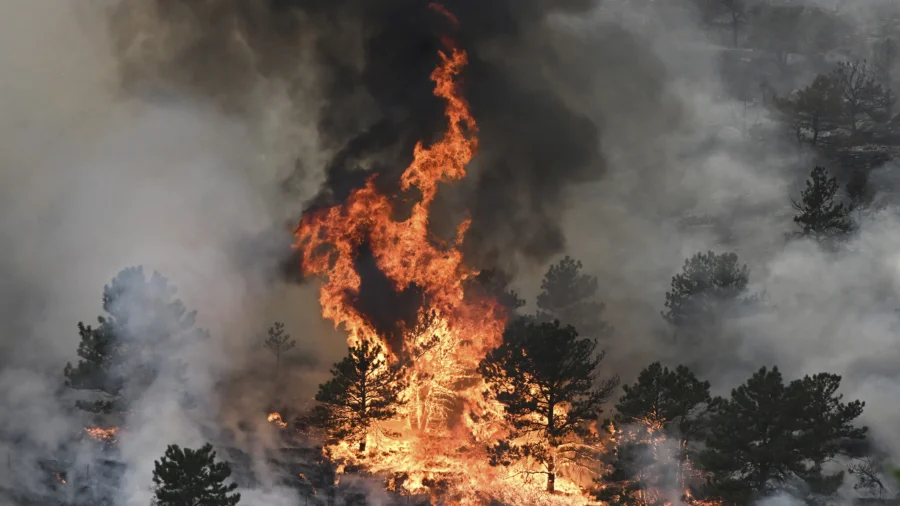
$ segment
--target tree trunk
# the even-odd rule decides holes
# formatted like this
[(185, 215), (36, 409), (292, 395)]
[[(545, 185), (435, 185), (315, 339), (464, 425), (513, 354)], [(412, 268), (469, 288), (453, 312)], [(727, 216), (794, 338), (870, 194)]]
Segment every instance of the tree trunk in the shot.
[(547, 489), (546, 487), (547, 492), (551, 494), (555, 492), (555, 481), (556, 477), (555, 470), (555, 464), (551, 461), (548, 466), (549, 472), (548, 471)]
[(360, 453), (364, 453), (366, 449), (366, 442), (364, 438), (359, 444), (359, 451)]

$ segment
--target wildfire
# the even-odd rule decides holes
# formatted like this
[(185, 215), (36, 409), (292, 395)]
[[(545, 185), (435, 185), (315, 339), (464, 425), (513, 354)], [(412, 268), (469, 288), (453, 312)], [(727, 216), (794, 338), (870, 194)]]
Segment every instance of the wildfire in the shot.
[(273, 412), (268, 415), (267, 421), (283, 428), (287, 426), (287, 423), (282, 420), (281, 414), (277, 412)]
[(90, 428), (85, 426), (84, 431), (86, 432), (94, 439), (98, 441), (109, 442), (115, 442), (115, 437), (118, 431), (118, 427), (104, 428), (94, 427)]
[[(467, 54), (449, 43), (446, 51), (440, 51), (440, 65), (431, 73), (435, 95), (445, 101), (446, 130), (442, 138), (427, 148), (419, 142), (413, 150), (413, 160), (401, 176), (400, 189), (418, 197), (406, 217), (397, 217), (393, 196), (380, 193), (372, 179), (354, 193), (341, 205), (306, 214), (297, 229), (295, 247), (302, 253), (304, 271), (325, 278), (319, 292), (322, 315), (347, 331), (349, 345), (366, 341), (378, 345), (391, 360), (409, 360), (407, 400), (402, 416), (390, 422), (390, 429), (369, 434), (365, 464), (370, 471), (407, 475), (401, 486), (411, 493), (428, 492), (428, 484), (463, 477), (469, 481), (465, 501), (482, 503), (474, 498), (487, 481), (497, 483), (496, 470), (487, 466), (483, 448), (498, 429), (490, 422), (501, 419), (502, 408), (483, 399), (484, 383), (475, 373), (478, 363), (500, 340), (506, 321), (505, 311), (493, 300), (473, 300), (464, 296), (465, 281), (478, 273), (465, 265), (461, 248), (470, 220), (458, 224), (454, 241), (438, 241), (429, 230), (429, 213), (440, 184), (461, 180), (478, 146), (477, 125), (455, 79), (467, 63)], [(414, 285), (422, 294), (427, 306), (420, 309), (417, 323), (404, 329), (400, 348), (378, 332), (355, 305), (362, 283), (354, 264), (361, 246), (367, 247), (381, 272), (389, 279), (398, 293)], [(328, 448), (333, 460), (351, 462), (358, 458), (354, 445), (343, 443)]]
[(62, 473), (55, 473), (55, 477), (58, 483), (65, 485), (67, 484), (67, 482)]

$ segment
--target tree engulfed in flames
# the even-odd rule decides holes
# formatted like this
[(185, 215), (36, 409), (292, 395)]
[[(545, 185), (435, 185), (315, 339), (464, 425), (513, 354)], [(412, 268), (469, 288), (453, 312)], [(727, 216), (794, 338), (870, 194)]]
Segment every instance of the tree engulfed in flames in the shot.
[(267, 416), (267, 421), (276, 425), (283, 428), (287, 426), (287, 423), (283, 421), (282, 417), (281, 417), (280, 413), (276, 412), (272, 412)]
[[(341, 205), (306, 214), (296, 232), (296, 247), (302, 254), (305, 272), (326, 278), (319, 291), (322, 315), (347, 331), (350, 346), (365, 341), (376, 344), (390, 360), (408, 360), (408, 382), (402, 414), (368, 436), (366, 455), (361, 455), (346, 441), (327, 448), (334, 461), (364, 465), (369, 471), (403, 477), (390, 481), (389, 486), (417, 494), (434, 490), (438, 482), (462, 503), (483, 504), (485, 494), (503, 482), (512, 491), (523, 479), (508, 481), (506, 473), (490, 467), (484, 449), (504, 431), (501, 405), (484, 397), (485, 384), (476, 371), (480, 360), (500, 342), (507, 318), (506, 312), (494, 299), (465, 297), (465, 283), (478, 273), (465, 265), (461, 248), (470, 221), (463, 221), (457, 228), (455, 241), (437, 241), (429, 231), (429, 213), (440, 183), (461, 180), (477, 148), (477, 126), (455, 80), (467, 62), (467, 54), (447, 41), (448, 50), (440, 52), (441, 63), (430, 76), (435, 84), (434, 94), (446, 101), (447, 128), (442, 138), (427, 148), (420, 142), (414, 147), (413, 160), (400, 179), (400, 190), (418, 192), (418, 199), (405, 219), (397, 219), (392, 196), (380, 193), (372, 178)], [(365, 243), (377, 265), (398, 293), (414, 285), (422, 293), (427, 307), (420, 307), (416, 324), (404, 329), (402, 348), (392, 347), (353, 303), (360, 293), (362, 280), (355, 267), (356, 254)]]
[[(594, 486), (592, 481), (561, 476), (557, 484), (558, 496), (546, 494), (538, 473), (526, 466), (490, 467), (486, 447), (509, 435), (501, 404), (485, 397), (486, 383), (477, 373), (478, 363), (501, 342), (508, 314), (494, 299), (466, 297), (465, 284), (478, 273), (465, 265), (460, 247), (470, 223), (467, 219), (457, 227), (455, 240), (448, 242), (435, 239), (429, 231), (429, 213), (440, 183), (456, 182), (466, 176), (466, 167), (478, 148), (476, 123), (455, 79), (467, 63), (467, 54), (447, 41), (448, 50), (440, 52), (440, 64), (433, 72), (434, 94), (446, 101), (447, 128), (442, 138), (428, 148), (420, 142), (414, 147), (413, 160), (400, 178), (401, 191), (418, 191), (418, 199), (405, 219), (398, 218), (393, 196), (380, 193), (372, 177), (338, 206), (316, 210), (305, 215), (297, 229), (295, 247), (302, 255), (303, 268), (308, 274), (321, 276), (320, 299), (322, 315), (347, 332), (350, 346), (365, 342), (377, 346), (389, 361), (406, 361), (408, 386), (403, 396), (406, 402), (397, 416), (366, 436), (365, 446), (345, 440), (326, 446), (325, 453), (336, 463), (339, 475), (349, 466), (388, 476), (387, 488), (408, 493), (428, 493), (445, 503), (480, 505), (496, 500), (509, 504), (596, 504), (585, 493)], [(377, 266), (399, 294), (414, 285), (426, 302), (418, 311), (416, 323), (404, 328), (400, 347), (380, 333), (356, 304), (363, 283), (355, 264), (361, 247), (366, 246)], [(279, 414), (271, 413), (268, 420), (283, 427)], [(436, 9), (456, 23), (455, 19), (441, 7)]]

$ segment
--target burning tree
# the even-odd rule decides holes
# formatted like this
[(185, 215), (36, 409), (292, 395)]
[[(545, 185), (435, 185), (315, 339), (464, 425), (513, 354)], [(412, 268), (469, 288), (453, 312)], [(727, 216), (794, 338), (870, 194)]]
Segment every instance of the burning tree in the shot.
[(78, 322), (80, 341), (77, 353), (81, 358), (75, 367), (70, 362), (64, 369), (67, 387), (79, 390), (85, 390), (101, 394), (102, 398), (94, 401), (77, 401), (77, 407), (95, 413), (125, 412), (161, 374), (180, 374), (183, 364), (174, 357), (183, 346), (207, 337), (206, 331), (194, 327), (196, 313), (187, 311), (181, 300), (175, 297), (176, 289), (168, 284), (168, 280), (156, 272), (148, 281), (141, 267), (131, 267), (121, 271), (103, 291), (103, 308), (108, 316), (99, 316), (97, 328)]
[(543, 279), (541, 286), (542, 291), (537, 297), (538, 318), (544, 321), (559, 320), (562, 324), (574, 326), (582, 336), (603, 337), (610, 331), (610, 327), (601, 317), (606, 306), (596, 300), (598, 285), (597, 278), (581, 272), (583, 266), (581, 262), (567, 256), (556, 264), (551, 266)]
[(211, 445), (207, 444), (199, 449), (181, 448), (177, 445), (169, 445), (163, 457), (154, 463), (153, 479), (154, 487), (154, 506), (236, 506), (242, 496), (238, 493), (233, 493), (237, 487), (236, 483), (224, 484), (231, 474), (230, 465), (226, 462), (216, 462), (216, 454)]
[[(808, 376), (785, 385), (777, 368), (768, 369), (763, 367), (745, 383), (732, 391), (731, 398), (716, 403), (705, 448), (699, 463), (708, 474), (707, 493), (741, 505), (754, 497), (760, 497), (781, 490), (795, 489), (801, 482), (809, 495), (822, 497), (833, 494), (842, 481), (843, 473), (825, 474), (822, 466), (825, 462), (848, 450), (850, 443), (864, 439), (868, 429), (853, 427), (852, 422), (861, 415), (864, 404), (858, 400), (843, 404), (841, 395), (836, 394), (841, 378), (836, 375), (824, 373)], [(803, 495), (801, 490), (791, 491)]]
[(624, 394), (616, 405), (616, 414), (610, 428), (616, 444), (609, 472), (602, 477), (603, 486), (597, 497), (611, 503), (648, 505), (666, 502), (672, 495), (681, 494), (688, 486), (690, 443), (700, 438), (700, 431), (705, 425), (707, 411), (710, 405), (709, 382), (701, 381), (685, 366), (679, 366), (672, 370), (656, 362), (641, 371), (636, 384), (623, 386)]
[(478, 369), (490, 387), (485, 396), (497, 399), (504, 407), (506, 419), (511, 427), (508, 437), (490, 448), (492, 465), (508, 466), (517, 461), (530, 461), (541, 466), (541, 470), (528, 469), (527, 473), (547, 474), (547, 491), (554, 492), (557, 473), (569, 465), (578, 465), (582, 457), (593, 450), (583, 440), (591, 436), (590, 423), (598, 420), (602, 407), (618, 384), (618, 377), (599, 380), (599, 366), (604, 357), (604, 352), (597, 352), (596, 338), (581, 338), (572, 326), (561, 326), (558, 321), (538, 323), (527, 317), (513, 322), (504, 333), (502, 343), (485, 357)]
[(380, 346), (364, 341), (357, 346), (351, 347), (347, 356), (331, 368), (332, 379), (321, 385), (316, 396), (317, 401), (323, 403), (325, 410), (325, 422), (331, 434), (340, 439), (352, 439), (358, 441), (360, 454), (365, 452), (367, 436), (372, 428), (380, 421), (391, 419), (397, 415), (397, 410), (403, 403), (400, 397), (406, 386), (404, 369), (396, 365), (388, 365), (384, 357), (384, 352)]

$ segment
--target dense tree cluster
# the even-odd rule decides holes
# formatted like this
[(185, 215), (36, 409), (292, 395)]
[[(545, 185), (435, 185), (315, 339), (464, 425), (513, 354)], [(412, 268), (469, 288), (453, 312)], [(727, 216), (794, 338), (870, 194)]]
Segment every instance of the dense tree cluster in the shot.
[(231, 474), (230, 463), (217, 461), (212, 445), (207, 444), (198, 449), (182, 448), (177, 445), (169, 445), (162, 458), (154, 462), (153, 478), (154, 506), (235, 506), (240, 502), (241, 494), (234, 492), (237, 487), (235, 483), (225, 484)]
[[(841, 376), (824, 373), (804, 377), (785, 384), (778, 369), (763, 367), (725, 398), (710, 398), (708, 382), (701, 382), (683, 365), (671, 370), (654, 363), (642, 371), (636, 383), (623, 389), (610, 430), (617, 435), (609, 473), (604, 475), (597, 493), (598, 498), (617, 504), (660, 505), (671, 500), (671, 495), (690, 492), (730, 504), (746, 504), (781, 491), (811, 501), (824, 500), (833, 495), (843, 480), (843, 472), (826, 472), (826, 464), (839, 455), (854, 456), (856, 442), (865, 439), (867, 429), (853, 424), (863, 411), (863, 403), (859, 401), (844, 402), (838, 392)], [(870, 476), (877, 476), (879, 471), (870, 471)]]

